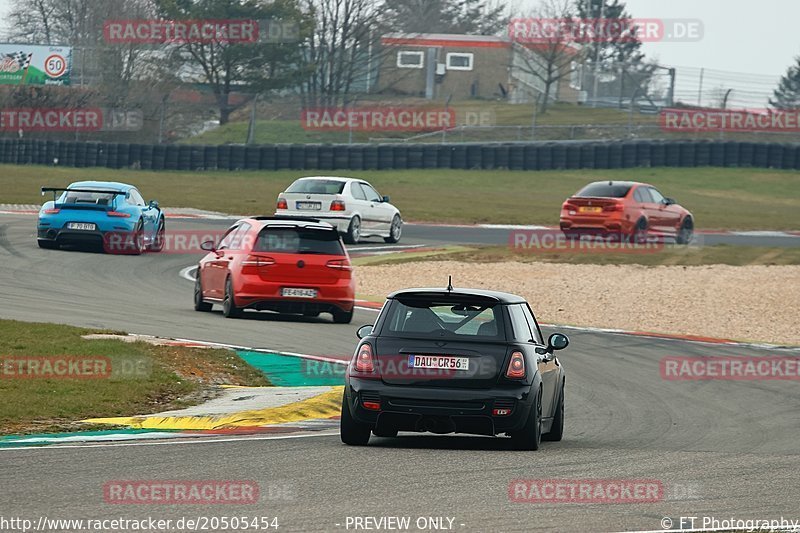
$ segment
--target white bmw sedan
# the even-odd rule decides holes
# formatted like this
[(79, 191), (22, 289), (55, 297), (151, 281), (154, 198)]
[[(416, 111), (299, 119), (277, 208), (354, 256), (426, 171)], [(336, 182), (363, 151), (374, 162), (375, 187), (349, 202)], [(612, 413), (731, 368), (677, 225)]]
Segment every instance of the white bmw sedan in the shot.
[(305, 177), (297, 180), (278, 196), (275, 216), (310, 217), (328, 222), (337, 228), (346, 244), (355, 244), (365, 237), (381, 237), (388, 243), (398, 243), (402, 233), (402, 218), (398, 209), (390, 203), (388, 196), (381, 196), (368, 182), (359, 179), (338, 177)]

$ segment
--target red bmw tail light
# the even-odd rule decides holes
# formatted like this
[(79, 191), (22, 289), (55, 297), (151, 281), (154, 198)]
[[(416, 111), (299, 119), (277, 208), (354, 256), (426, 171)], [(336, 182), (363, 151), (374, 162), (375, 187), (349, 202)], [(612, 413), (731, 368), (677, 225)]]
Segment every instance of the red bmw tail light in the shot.
[(128, 213), (112, 211), (107, 211), (107, 215), (111, 217), (126, 218), (130, 218), (132, 214)]
[(277, 201), (277, 209), (280, 210), (287, 210), (288, 208), (288, 204), (287, 200), (283, 198), (279, 198)]
[(345, 202), (341, 200), (334, 200), (333, 202), (332, 200), (330, 207), (330, 211), (345, 211), (346, 209)]
[(506, 378), (518, 380), (525, 378), (525, 364), (524, 355), (519, 350), (512, 353), (506, 373)]
[(624, 211), (624, 204), (620, 202), (604, 206), (603, 209), (604, 212), (620, 212)]

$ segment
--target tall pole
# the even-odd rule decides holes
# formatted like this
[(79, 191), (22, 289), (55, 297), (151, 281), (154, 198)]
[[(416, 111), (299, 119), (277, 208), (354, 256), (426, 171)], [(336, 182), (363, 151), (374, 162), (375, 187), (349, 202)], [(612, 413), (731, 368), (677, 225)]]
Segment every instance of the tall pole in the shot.
[(257, 113), (257, 105), (259, 94), (257, 93), (254, 97), (251, 112), (250, 123), (249, 123), (247, 139), (246, 144), (250, 145), (254, 143), (255, 137), (255, 133)]
[[(595, 50), (595, 58), (593, 88), (593, 107), (597, 107), (597, 98), (599, 78), (598, 76), (601, 42), (599, 37), (595, 37), (599, 40), (595, 42), (596, 49)], [(605, 4), (605, 0), (600, 0), (600, 15), (598, 23), (602, 25), (604, 24)]]
[(700, 106), (702, 105), (702, 95), (704, 76), (704, 68), (701, 68), (700, 75), (698, 93), (698, 98), (697, 105)]

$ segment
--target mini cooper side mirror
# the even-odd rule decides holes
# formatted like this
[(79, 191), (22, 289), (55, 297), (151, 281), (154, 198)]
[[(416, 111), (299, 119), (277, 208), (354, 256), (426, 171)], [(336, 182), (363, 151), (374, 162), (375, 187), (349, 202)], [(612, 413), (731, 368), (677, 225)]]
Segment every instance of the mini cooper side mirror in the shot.
[(373, 330), (373, 326), (371, 325), (363, 325), (365, 326), (361, 326), (357, 331), (356, 334), (359, 339), (362, 339), (367, 336), (371, 334)]
[(559, 333), (553, 333), (548, 340), (548, 352), (552, 353), (554, 351), (561, 350), (565, 348), (569, 345), (569, 340), (567, 336), (563, 334)]

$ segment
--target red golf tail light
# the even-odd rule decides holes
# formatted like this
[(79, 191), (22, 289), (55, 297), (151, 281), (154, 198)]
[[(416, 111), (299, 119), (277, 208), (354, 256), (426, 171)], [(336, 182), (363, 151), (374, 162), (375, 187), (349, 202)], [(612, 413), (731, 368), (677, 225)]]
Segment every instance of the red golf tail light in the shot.
[(287, 210), (288, 208), (288, 204), (287, 200), (283, 198), (279, 198), (277, 201), (277, 209), (280, 210)]
[(58, 214), (60, 211), (60, 209), (54, 208), (50, 209), (47, 209), (43, 212), (46, 214)]
[(335, 260), (331, 260), (326, 263), (326, 267), (330, 268), (345, 271), (351, 271), (352, 267), (349, 262), (345, 259), (339, 259)]
[(275, 260), (270, 257), (265, 257), (253, 255), (248, 255), (241, 263), (243, 274), (257, 274), (260, 269), (272, 266), (276, 264)]
[(375, 365), (371, 345), (368, 343), (364, 343), (359, 348), (355, 356), (352, 367), (356, 373), (367, 374), (371, 374), (375, 372)]
[(332, 200), (330, 207), (330, 211), (346, 211), (345, 202), (341, 200), (334, 200), (333, 202)]
[(510, 379), (525, 379), (525, 364), (524, 355), (519, 350), (512, 353), (506, 373), (506, 377)]
[(362, 404), (366, 409), (370, 410), (379, 411), (380, 409), (380, 404), (379, 402), (369, 401), (363, 401)]
[(130, 218), (132, 214), (128, 213), (112, 211), (107, 211), (107, 215), (111, 217), (126, 218)]

